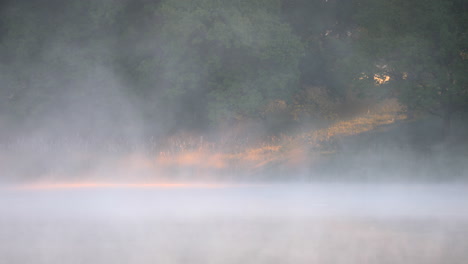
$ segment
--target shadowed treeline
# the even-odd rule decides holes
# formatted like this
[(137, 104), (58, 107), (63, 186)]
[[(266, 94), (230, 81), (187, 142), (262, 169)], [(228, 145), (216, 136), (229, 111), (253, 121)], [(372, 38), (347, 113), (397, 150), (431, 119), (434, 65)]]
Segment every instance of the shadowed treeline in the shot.
[[(414, 160), (423, 159), (421, 175), (433, 171), (444, 174), (467, 176), (462, 161), (467, 154), (454, 146), (466, 146), (467, 76), (467, 4), (460, 0), (441, 1), (295, 0), (222, 1), (206, 0), (136, 0), (67, 1), (47, 0), (42, 2), (2, 1), (0, 7), (0, 166), (8, 180), (42, 177), (118, 177), (136, 172), (144, 178), (161, 177), (210, 177), (215, 174), (266, 178), (289, 173), (315, 178), (319, 174), (332, 178), (349, 172), (337, 168), (351, 168), (350, 174), (374, 174), (380, 171), (405, 175), (397, 169), (410, 167)], [(438, 170), (430, 169), (437, 163)]]

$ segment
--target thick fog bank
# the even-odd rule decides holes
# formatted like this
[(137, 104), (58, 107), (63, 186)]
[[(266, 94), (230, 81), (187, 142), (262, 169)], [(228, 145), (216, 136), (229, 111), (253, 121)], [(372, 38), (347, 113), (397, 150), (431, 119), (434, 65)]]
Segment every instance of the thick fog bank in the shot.
[(159, 218), (180, 218), (184, 219), (231, 216), (240, 216), (248, 218), (263, 217), (285, 218), (292, 217), (322, 217), (395, 218), (453, 218), (468, 219), (468, 188), (466, 184), (338, 184), (302, 184), (219, 184), (193, 185), (142, 187), (123, 184), (109, 187), (90, 187), (82, 186), (77, 188), (72, 185), (60, 188), (19, 189), (11, 188), (3, 190), (0, 205), (5, 213), (38, 214), (33, 217), (67, 216), (82, 213), (94, 217), (105, 215), (117, 217), (121, 216)]
[(285, 185), (225, 186), (217, 188), (181, 188), (177, 189), (147, 188), (24, 190), (2, 190), (0, 196), (0, 262), (5, 263), (209, 263), (344, 263), (444, 263), (463, 263), (467, 258), (468, 234), (468, 185), (374, 185), (316, 184), (312, 185)]

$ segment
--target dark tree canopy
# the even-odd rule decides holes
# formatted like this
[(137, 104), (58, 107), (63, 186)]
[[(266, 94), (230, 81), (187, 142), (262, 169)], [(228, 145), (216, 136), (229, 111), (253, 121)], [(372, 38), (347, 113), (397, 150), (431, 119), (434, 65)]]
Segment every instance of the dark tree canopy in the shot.
[[(257, 120), (265, 119), (265, 110), (278, 101), (286, 111), (294, 111), (294, 104), (315, 105), (309, 112), (318, 116), (330, 115), (326, 104), (346, 101), (347, 95), (359, 92), (376, 97), (397, 97), (410, 113), (433, 113), (444, 117), (448, 128), (452, 117), (467, 110), (468, 6), (464, 0), (431, 1), (377, 0), (294, 0), (290, 1), (270, 0), (197, 0), (193, 1), (173, 0), (136, 0), (68, 1), (49, 0), (40, 2), (6, 1), (1, 2), (0, 32), (1, 117), (17, 123), (26, 123), (49, 115), (57, 109), (69, 109), (78, 116), (106, 111), (124, 96), (130, 105), (115, 116), (126, 116), (122, 112), (135, 111), (145, 124), (155, 123), (184, 128), (216, 126), (228, 120), (247, 118)], [(303, 95), (314, 89), (323, 96), (314, 99)], [(377, 85), (374, 78), (379, 76), (389, 81)]]
[(468, 58), (466, 52), (468, 48), (468, 11), (466, 1), (415, 1), (393, 0), (389, 1), (358, 1), (361, 7), (356, 17), (358, 27), (359, 36), (357, 41), (362, 55), (370, 59), (373, 67), (363, 74), (370, 80), (375, 75), (390, 77), (389, 81), (378, 89), (389, 89), (390, 94), (396, 95), (409, 111), (419, 111), (436, 114), (444, 118), (446, 129), (450, 127), (450, 120), (453, 115), (467, 110), (466, 106), (468, 101)]

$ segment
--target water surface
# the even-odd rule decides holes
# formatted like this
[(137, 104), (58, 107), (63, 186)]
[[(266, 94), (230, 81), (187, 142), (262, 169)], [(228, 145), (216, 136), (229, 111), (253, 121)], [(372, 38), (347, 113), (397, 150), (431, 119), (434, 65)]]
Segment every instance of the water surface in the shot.
[(252, 185), (180, 186), (176, 188), (125, 186), (82, 188), (4, 189), (0, 193), (0, 263), (243, 263), (466, 263), (468, 256), (468, 188), (464, 185), (436, 184), (431, 185), (319, 184), (266, 184)]

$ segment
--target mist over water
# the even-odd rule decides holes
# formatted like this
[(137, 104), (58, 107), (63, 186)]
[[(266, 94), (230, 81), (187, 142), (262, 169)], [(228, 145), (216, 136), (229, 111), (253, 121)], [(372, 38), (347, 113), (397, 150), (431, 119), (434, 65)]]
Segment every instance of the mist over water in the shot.
[(39, 190), (2, 190), (1, 195), (0, 210), (1, 260), (6, 263), (110, 263), (240, 263), (382, 263), (464, 263), (467, 257), (468, 233), (467, 185), (409, 185), (339, 184), (274, 184), (270, 185), (237, 185), (208, 188), (98, 188)]
[[(466, 54), (463, 12), (468, 10), (463, 1), (451, 0), (454, 6), (444, 6), (433, 0), (414, 5), (428, 17), (415, 22), (408, 6), (419, 2), (393, 1), (388, 9), (384, 0), (315, 1), (139, 0), (49, 0), (40, 2), (0, 1), (0, 264), (119, 263), (295, 263), (466, 263), (468, 259), (468, 151), (466, 112)], [(456, 27), (461, 33), (452, 36), (446, 29)], [(453, 115), (431, 116), (434, 109)], [(385, 21), (385, 17), (395, 18), (400, 23)], [(391, 13), (378, 15), (381, 10)]]

